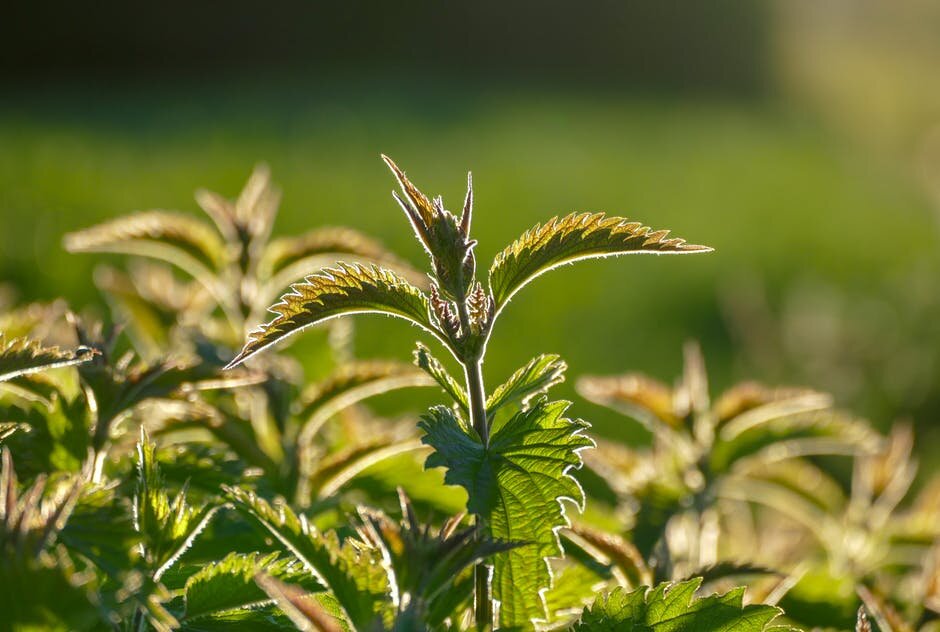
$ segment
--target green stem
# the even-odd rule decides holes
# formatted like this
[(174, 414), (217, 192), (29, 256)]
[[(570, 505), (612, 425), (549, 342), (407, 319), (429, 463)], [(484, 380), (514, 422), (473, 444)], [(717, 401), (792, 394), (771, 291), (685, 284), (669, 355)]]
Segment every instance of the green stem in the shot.
[(472, 426), (479, 436), (484, 446), (488, 446), (489, 440), (489, 429), (486, 411), (485, 396), (482, 373), (482, 360), (468, 361), (464, 366), (467, 388), (469, 397), (470, 419)]
[[(482, 352), (463, 358), (467, 392), (469, 397), (470, 419), (472, 426), (479, 436), (484, 448), (488, 447), (489, 439), (489, 426), (486, 411), (486, 398), (482, 372), (483, 357)], [(474, 567), (475, 601), (474, 610), (477, 631), (491, 630), (493, 626), (493, 608), (491, 587), (489, 580), (490, 570), (485, 563), (480, 562)], [(456, 302), (461, 328), (465, 336), (471, 331), (469, 315), (466, 304), (466, 297), (462, 296)], [(477, 525), (481, 520), (477, 516)]]

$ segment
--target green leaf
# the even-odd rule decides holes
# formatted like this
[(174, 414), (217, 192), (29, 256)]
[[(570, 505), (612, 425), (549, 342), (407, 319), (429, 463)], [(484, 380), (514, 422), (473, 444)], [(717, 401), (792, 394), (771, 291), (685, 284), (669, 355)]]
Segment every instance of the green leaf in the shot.
[[(770, 418), (733, 434), (722, 431), (710, 455), (710, 468), (716, 472), (725, 472), (735, 467), (743, 467), (748, 462), (765, 464), (792, 458), (816, 455), (852, 455), (874, 451), (879, 443), (879, 435), (863, 421), (832, 410), (791, 414)], [(732, 427), (730, 423), (724, 429)]]
[(384, 265), (404, 272), (408, 278), (419, 276), (411, 268), (376, 241), (357, 231), (343, 227), (330, 227), (312, 230), (300, 236), (275, 239), (265, 248), (258, 267), (258, 277), (263, 283), (261, 299), (270, 300), (277, 296), (269, 294), (267, 290), (275, 292), (305, 276), (309, 271), (332, 265), (337, 261), (350, 259)]
[(459, 218), (445, 209), (441, 198), (430, 199), (408, 180), (403, 171), (389, 158), (383, 155), (383, 159), (392, 171), (401, 187), (403, 197), (393, 192), (394, 197), (408, 218), (417, 237), (430, 257), (434, 275), (445, 295), (455, 299), (468, 293), (474, 282), (476, 263), (473, 250), (477, 242), (469, 237), (473, 201), (472, 180), (468, 173), (468, 188), (462, 213)]
[(430, 375), (444, 390), (464, 411), (468, 411), (468, 397), (460, 383), (449, 374), (441, 362), (432, 355), (427, 347), (418, 342), (414, 355), (415, 364)]
[(487, 415), (491, 418), (502, 406), (519, 403), (523, 408), (527, 407), (531, 399), (546, 392), (549, 388), (564, 381), (564, 374), (568, 365), (556, 354), (543, 354), (532, 359), (524, 366), (516, 371), (508, 380), (493, 391), (486, 403)]
[(64, 239), (65, 248), (70, 252), (105, 252), (148, 257), (165, 261), (178, 267), (197, 280), (210, 283), (210, 279), (226, 262), (226, 248), (216, 231), (203, 221), (184, 214), (157, 210), (137, 213), (67, 235)]
[(723, 595), (714, 595), (699, 599), (694, 598), (695, 592), (701, 584), (701, 577), (686, 582), (661, 584), (654, 589), (644, 587), (631, 592), (619, 587), (607, 595), (598, 598), (592, 606), (584, 611), (580, 620), (574, 627), (575, 631), (601, 632), (607, 630), (619, 632), (760, 632), (767, 629), (771, 622), (783, 613), (779, 608), (765, 605), (743, 605), (744, 587), (736, 588)]
[(341, 632), (348, 630), (347, 626), (339, 624), (335, 617), (335, 613), (312, 598), (308, 592), (296, 586), (284, 583), (264, 573), (259, 573), (256, 578), (257, 585), (263, 589), (278, 605), (294, 624), (298, 630), (305, 632)]
[(667, 238), (669, 230), (654, 231), (642, 224), (619, 217), (609, 217), (602, 213), (574, 213), (562, 218), (554, 217), (543, 225), (536, 225), (496, 256), (489, 272), (490, 289), (499, 310), (518, 290), (539, 275), (564, 264), (580, 260), (640, 253), (675, 254), (712, 251), (708, 247), (688, 244), (681, 238)]
[(379, 621), (391, 619), (391, 610), (397, 606), (397, 596), (393, 590), (387, 570), (387, 564), (378, 549), (358, 540), (348, 540), (341, 545), (335, 532), (322, 533), (308, 523), (305, 516), (296, 514), (287, 506), (273, 507), (264, 500), (241, 488), (225, 487), (229, 498), (239, 512), (254, 521), (273, 536), (311, 572), (333, 595), (341, 608), (342, 617), (356, 629), (369, 629)]
[(325, 498), (337, 493), (352, 479), (380, 461), (408, 452), (427, 449), (418, 439), (398, 441), (389, 436), (353, 446), (322, 458), (308, 477), (305, 486), (305, 493), (317, 498)]
[(472, 600), (472, 566), (498, 553), (511, 550), (522, 544), (494, 541), (481, 534), (478, 526), (460, 529), (463, 513), (449, 519), (435, 534), (430, 526), (419, 522), (413, 505), (402, 489), (398, 490), (402, 519), (397, 525), (383, 513), (360, 509), (360, 514), (367, 528), (362, 530), (387, 552), (403, 604), (395, 622), (395, 630), (439, 629), (446, 618), (458, 619), (461, 607)]
[(342, 410), (370, 397), (402, 388), (432, 386), (436, 383), (422, 371), (409, 364), (396, 362), (374, 361), (363, 361), (344, 364), (327, 379), (305, 390), (300, 399), (300, 408), (298, 415), (306, 428), (313, 428), (307, 433), (314, 432), (326, 421)]
[(196, 536), (201, 532), (219, 507), (211, 504), (193, 508), (186, 500), (186, 485), (172, 501), (167, 492), (155, 453), (155, 446), (143, 433), (138, 445), (138, 487), (135, 499), (135, 528), (141, 535), (144, 556), (156, 582), (166, 572), (191, 545)]
[(291, 291), (269, 310), (277, 316), (250, 334), (245, 347), (227, 367), (233, 367), (278, 341), (305, 328), (343, 315), (367, 313), (377, 313), (405, 319), (436, 335), (440, 335), (430, 321), (427, 298), (420, 290), (392, 271), (379, 267), (340, 263), (334, 268), (327, 268), (316, 274), (307, 277), (305, 281), (291, 286)]
[(272, 185), (269, 167), (260, 163), (253, 170), (237, 199), (231, 201), (216, 193), (201, 189), (195, 193), (196, 201), (213, 221), (229, 243), (242, 249), (242, 255), (248, 254), (244, 250), (256, 250), (259, 245), (267, 240), (280, 204), (280, 191)]
[(82, 395), (70, 401), (57, 394), (47, 402), (26, 402), (11, 406), (0, 406), (0, 414), (5, 422), (15, 422), (24, 432), (19, 432), (8, 439), (7, 443), (20, 459), (25, 475), (32, 476), (40, 472), (51, 473), (57, 471), (79, 472), (89, 457), (90, 440), (87, 402)]
[[(257, 585), (254, 579), (257, 574), (262, 572), (282, 580), (297, 583), (304, 582), (307, 574), (298, 562), (278, 558), (277, 552), (265, 555), (257, 553), (244, 554), (232, 553), (221, 560), (205, 566), (187, 579), (184, 593), (186, 605), (184, 623), (205, 618), (215, 618), (235, 610), (254, 609), (269, 601), (269, 597)], [(314, 590), (319, 587), (314, 582), (307, 588)]]
[(122, 497), (116, 493), (117, 484), (105, 486), (87, 485), (80, 496), (68, 521), (59, 535), (59, 539), (71, 553), (77, 553), (92, 561), (95, 565), (113, 578), (117, 578), (132, 565), (132, 549), (139, 541), (139, 534), (135, 533), (131, 509)]
[(95, 355), (95, 350), (83, 346), (73, 350), (63, 350), (56, 347), (45, 347), (41, 343), (25, 338), (6, 338), (0, 332), (0, 383), (20, 376), (56, 368), (78, 365), (90, 361)]
[(551, 577), (547, 559), (563, 554), (556, 531), (568, 523), (562, 501), (566, 499), (579, 505), (584, 502), (583, 491), (568, 471), (581, 466), (580, 451), (593, 445), (592, 440), (582, 434), (589, 424), (563, 417), (568, 402), (548, 402), (542, 398), (529, 409), (493, 426), (489, 446), (484, 446), (477, 435), (449, 408), (436, 407), (423, 417), (419, 425), (426, 433), (424, 442), (436, 449), (426, 461), (426, 467), (447, 467), (445, 482), (466, 488), (469, 497), (468, 510), (482, 519), (486, 536), (498, 540), (530, 544), (495, 557), (493, 584), (494, 599), (500, 600), (500, 625), (530, 627), (533, 621), (547, 619), (547, 611), (542, 592), (551, 586)]

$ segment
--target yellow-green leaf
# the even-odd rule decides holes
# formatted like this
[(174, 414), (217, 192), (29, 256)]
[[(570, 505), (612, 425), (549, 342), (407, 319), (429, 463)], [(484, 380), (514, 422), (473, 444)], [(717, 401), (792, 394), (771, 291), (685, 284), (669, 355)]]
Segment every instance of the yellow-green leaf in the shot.
[(663, 230), (654, 231), (638, 222), (632, 222), (622, 217), (609, 217), (603, 213), (575, 213), (561, 218), (555, 217), (544, 224), (535, 226), (497, 255), (489, 272), (490, 289), (499, 310), (522, 287), (541, 274), (564, 264), (584, 259), (643, 253), (674, 254), (708, 252), (712, 248), (689, 244), (679, 238), (667, 238), (669, 231)]
[(306, 278), (303, 282), (292, 285), (290, 292), (282, 296), (281, 300), (269, 309), (276, 317), (250, 334), (246, 345), (228, 367), (233, 367), (278, 341), (307, 327), (344, 315), (368, 313), (383, 314), (407, 320), (436, 335), (440, 335), (430, 320), (428, 309), (428, 299), (419, 289), (394, 272), (377, 266), (340, 263), (334, 268), (328, 268)]

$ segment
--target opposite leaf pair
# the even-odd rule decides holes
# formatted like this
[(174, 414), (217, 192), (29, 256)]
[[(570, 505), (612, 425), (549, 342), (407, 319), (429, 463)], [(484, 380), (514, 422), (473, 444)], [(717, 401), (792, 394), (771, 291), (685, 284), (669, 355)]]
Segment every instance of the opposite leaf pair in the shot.
[(468, 508), (487, 537), (510, 542), (523, 541), (530, 544), (496, 556), (493, 570), (478, 565), (475, 582), (475, 615), (477, 628), (492, 626), (497, 604), (500, 626), (528, 628), (549, 618), (543, 594), (552, 584), (548, 558), (563, 554), (556, 532), (568, 524), (561, 502), (566, 499), (583, 505), (583, 493), (569, 471), (581, 467), (579, 452), (593, 443), (581, 433), (588, 425), (562, 416), (569, 404), (542, 399), (529, 406), (534, 396), (560, 380), (564, 364), (549, 356), (538, 357), (487, 398), (482, 370), (487, 343), (498, 315), (517, 291), (542, 273), (577, 260), (641, 253), (693, 253), (710, 251), (636, 223), (598, 213), (577, 213), (534, 227), (496, 257), (488, 273), (488, 288), (476, 280), (475, 242), (470, 235), (473, 195), (470, 187), (460, 218), (446, 210), (440, 197), (431, 202), (390, 159), (385, 159), (403, 189), (397, 198), (431, 261), (431, 291), (427, 294), (396, 273), (382, 267), (339, 263), (307, 277), (271, 308), (275, 318), (250, 334), (246, 346), (228, 366), (235, 366), (282, 339), (305, 328), (347, 314), (378, 313), (410, 321), (438, 339), (462, 366), (465, 380), (462, 388), (422, 346), (415, 357), (453, 399), (457, 409), (439, 406), (423, 417), (424, 442), (435, 450), (426, 465), (447, 467), (447, 481), (464, 487), (469, 495)]

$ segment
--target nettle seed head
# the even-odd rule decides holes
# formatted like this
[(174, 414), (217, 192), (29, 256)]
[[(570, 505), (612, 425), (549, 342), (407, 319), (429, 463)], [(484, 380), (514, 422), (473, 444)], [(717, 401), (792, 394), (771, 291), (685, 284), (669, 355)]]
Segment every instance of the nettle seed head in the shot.
[(468, 173), (468, 188), (462, 213), (459, 218), (444, 208), (441, 196), (431, 200), (409, 181), (402, 170), (389, 158), (383, 155), (383, 159), (393, 172), (401, 187), (403, 196), (395, 192), (393, 195), (407, 216), (418, 238), (430, 257), (434, 278), (442, 294), (451, 300), (459, 300), (467, 295), (474, 283), (476, 268), (474, 249), (477, 242), (469, 237), (473, 204), (472, 179)]

